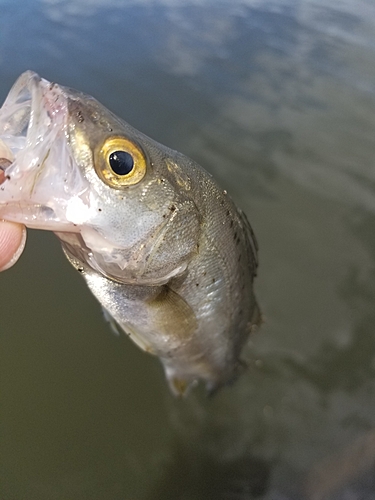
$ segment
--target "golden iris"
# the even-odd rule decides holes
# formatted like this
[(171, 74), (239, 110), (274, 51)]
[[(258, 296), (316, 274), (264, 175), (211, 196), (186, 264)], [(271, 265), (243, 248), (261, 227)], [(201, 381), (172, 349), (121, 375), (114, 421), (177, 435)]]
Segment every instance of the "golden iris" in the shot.
[(142, 180), (146, 172), (146, 159), (144, 153), (138, 145), (129, 139), (119, 136), (114, 136), (106, 139), (103, 145), (97, 151), (95, 161), (95, 169), (100, 178), (109, 186), (115, 188), (120, 188), (136, 184)]

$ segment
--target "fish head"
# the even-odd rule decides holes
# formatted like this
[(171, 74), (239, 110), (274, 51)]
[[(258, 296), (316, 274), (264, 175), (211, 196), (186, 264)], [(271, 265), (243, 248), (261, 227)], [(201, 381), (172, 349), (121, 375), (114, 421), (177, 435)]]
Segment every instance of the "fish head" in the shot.
[(91, 268), (116, 281), (133, 284), (158, 285), (168, 282), (172, 277), (183, 273), (196, 249), (200, 227), (200, 215), (192, 196), (191, 179), (187, 173), (189, 164), (181, 168), (181, 162), (188, 161), (185, 157), (153, 141), (117, 117), (92, 97), (72, 89), (49, 82), (30, 70), (19, 77), (0, 110), (0, 166), (4, 172), (4, 180), (0, 186), (0, 218), (22, 223), (29, 227), (54, 231), (60, 239), (70, 261), (78, 268)]

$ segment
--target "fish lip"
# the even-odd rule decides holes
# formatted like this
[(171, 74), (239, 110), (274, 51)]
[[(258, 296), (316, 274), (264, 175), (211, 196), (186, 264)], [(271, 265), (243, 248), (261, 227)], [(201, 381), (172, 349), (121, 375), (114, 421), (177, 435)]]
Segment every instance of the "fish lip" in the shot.
[[(69, 96), (61, 86), (43, 79), (34, 71), (27, 71), (19, 77), (11, 88), (0, 110), (0, 139), (8, 151), (6, 161), (0, 164), (0, 218), (25, 224), (29, 227), (40, 229), (77, 232), (78, 229), (74, 222), (66, 219), (66, 207), (69, 199), (65, 186), (66, 180), (74, 168), (73, 161), (69, 162), (70, 170), (62, 171), (59, 163), (60, 153), (69, 156), (67, 141), (68, 102)], [(80, 178), (79, 188), (81, 191), (84, 180)], [(50, 179), (55, 179), (55, 183), (50, 184)], [(50, 162), (46, 168), (46, 161)]]
[(41, 90), (40, 83), (42, 79), (38, 74), (32, 71), (26, 71), (16, 80), (9, 92), (1, 108), (2, 114), (6, 116), (2, 120), (2, 125), (0, 128), (0, 134), (3, 135), (11, 134), (16, 135), (21, 133), (26, 127), (28, 134), (33, 127), (34, 123), (32, 119), (41, 103)]
[(10, 90), (1, 108), (0, 131), (0, 136), (8, 139), (12, 136), (24, 136), (26, 140), (24, 146), (19, 148), (20, 150), (28, 147), (32, 147), (42, 140), (40, 131), (57, 122), (60, 126), (65, 120), (67, 105), (67, 97), (64, 92), (63, 88), (42, 78), (36, 73), (29, 70), (20, 75)]
[(21, 102), (28, 100), (34, 96), (37, 90), (42, 79), (36, 72), (29, 70), (21, 74), (15, 82), (11, 88), (3, 104), (3, 107), (12, 105), (17, 101), (19, 101), (23, 91), (25, 90), (31, 95), (26, 99), (21, 97)]

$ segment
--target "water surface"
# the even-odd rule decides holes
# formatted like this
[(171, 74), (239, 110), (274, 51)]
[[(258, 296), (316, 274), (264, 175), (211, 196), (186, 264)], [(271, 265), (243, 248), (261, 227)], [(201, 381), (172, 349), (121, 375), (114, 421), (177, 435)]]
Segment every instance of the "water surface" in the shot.
[(0, 276), (0, 498), (5, 500), (246, 499), (311, 499), (375, 498), (375, 482), (370, 472), (375, 460), (375, 271), (375, 131), (375, 7), (370, 0), (345, 0), (329, 3), (320, 0), (161, 0), (107, 1), (95, 0), (1, 0), (0, 5), (0, 95), (3, 99), (16, 77), (29, 68), (49, 79), (90, 93), (124, 119), (153, 138), (196, 159), (212, 173), (248, 215), (260, 244), (260, 265), (256, 288), (266, 322), (248, 347), (249, 370), (236, 385), (207, 400), (199, 389), (183, 402), (170, 397), (159, 362), (141, 352), (125, 338), (112, 335), (103, 320), (99, 306), (63, 256), (58, 243), (50, 233), (30, 231), (27, 249), (17, 266)]

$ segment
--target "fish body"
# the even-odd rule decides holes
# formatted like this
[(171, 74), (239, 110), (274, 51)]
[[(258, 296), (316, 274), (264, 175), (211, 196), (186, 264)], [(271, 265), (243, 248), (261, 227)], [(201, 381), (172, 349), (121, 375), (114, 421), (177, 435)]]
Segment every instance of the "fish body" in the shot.
[(234, 378), (240, 364), (240, 354), (251, 330), (259, 321), (259, 311), (253, 291), (253, 282), (257, 265), (257, 247), (254, 235), (246, 217), (206, 171), (191, 159), (152, 140), (117, 117), (93, 98), (77, 91), (48, 82), (32, 72), (26, 72), (16, 81), (0, 111), (0, 152), (3, 157), (4, 182), (0, 185), (0, 217), (36, 228), (54, 231), (72, 265), (79, 271), (113, 323), (143, 349), (160, 358), (172, 391), (180, 395), (195, 381), (202, 380), (211, 391)]

